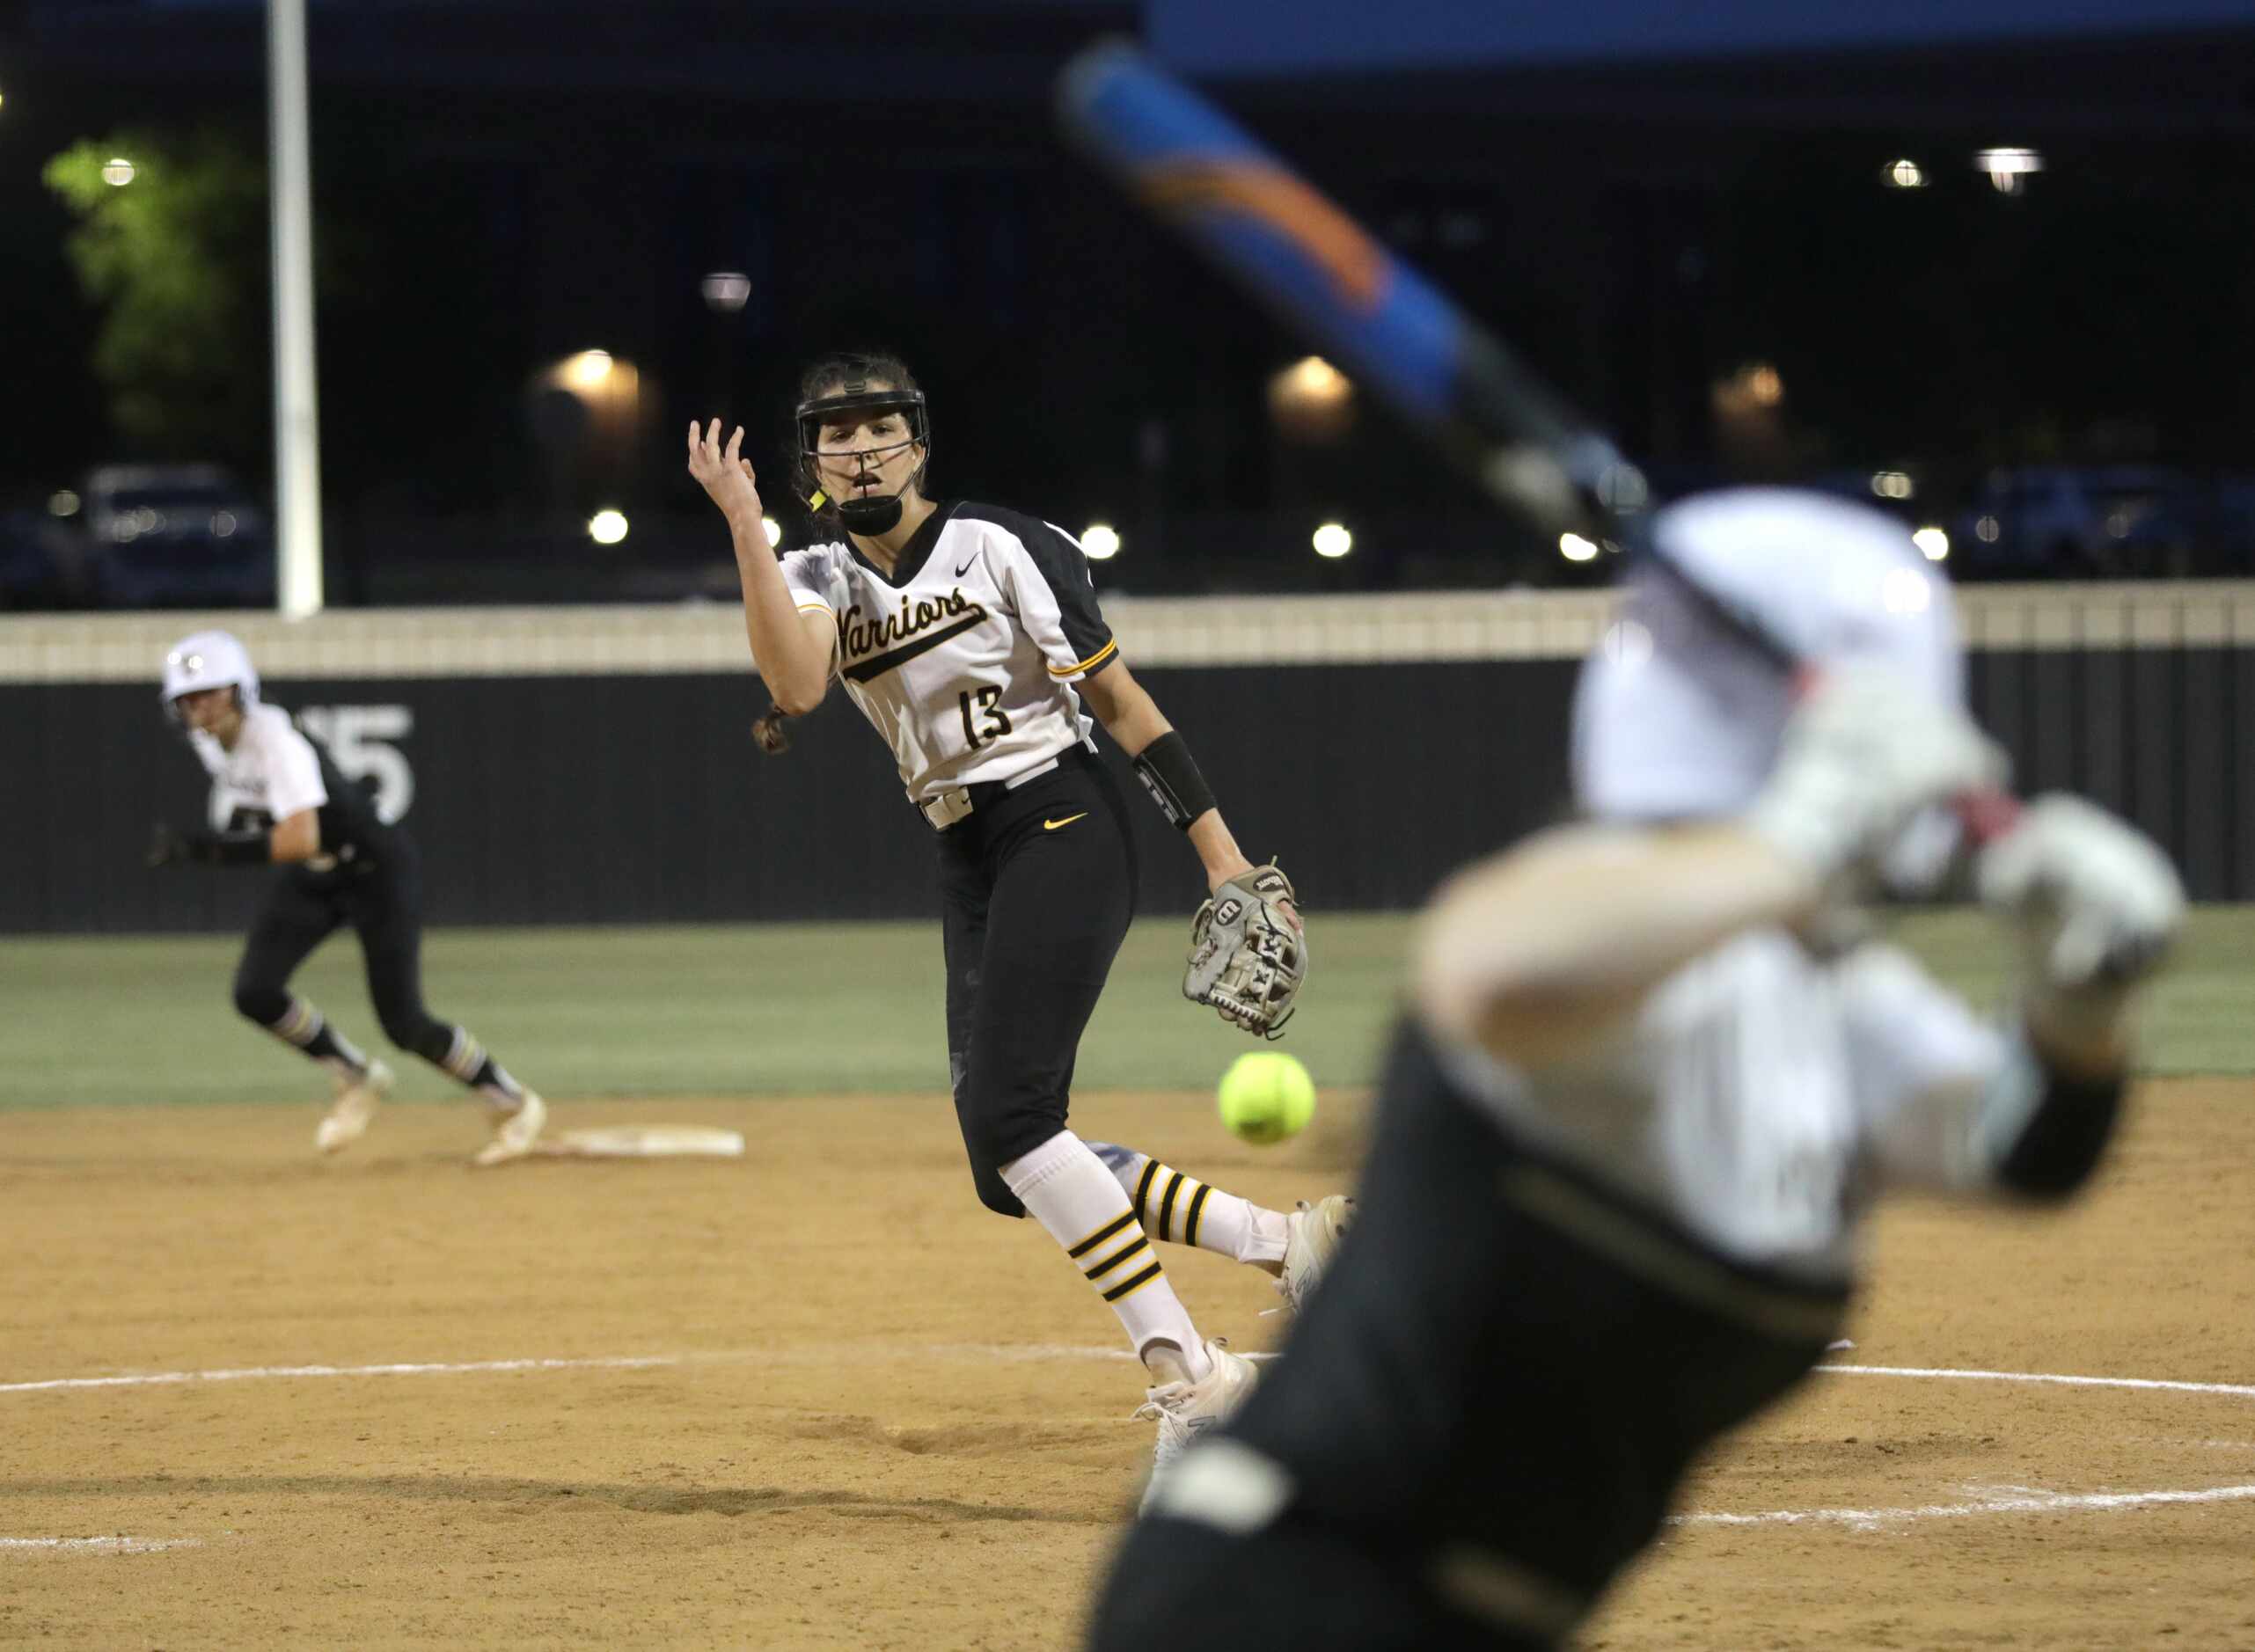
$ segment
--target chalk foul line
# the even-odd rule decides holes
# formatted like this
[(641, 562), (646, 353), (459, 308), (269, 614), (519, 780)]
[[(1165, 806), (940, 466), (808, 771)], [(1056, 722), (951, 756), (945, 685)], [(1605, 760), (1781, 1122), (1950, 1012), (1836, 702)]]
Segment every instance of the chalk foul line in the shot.
[(2249, 1397), (2255, 1397), (2255, 1385), (2215, 1383), (2058, 1374), (2011, 1372), (1940, 1368), (1900, 1368), (1853, 1364), (1826, 1363), (1814, 1368), (1819, 1373), (1899, 1377), (1912, 1378), (1993, 1381), (2139, 1390), (2152, 1390)]
[(202, 1546), (200, 1539), (150, 1539), (121, 1536), (69, 1538), (55, 1537), (25, 1538), (0, 1538), (0, 1553), (140, 1553)]
[(2024, 1488), (1970, 1489), (1973, 1500), (1956, 1503), (1878, 1508), (1830, 1508), (1743, 1514), (1712, 1512), (1670, 1516), (1670, 1525), (1741, 1527), (1778, 1524), (1834, 1524), (1865, 1531), (1923, 1520), (2003, 1514), (2120, 1509), (2154, 1506), (2234, 1502), (2255, 1499), (2255, 1485), (2237, 1485), (2194, 1490), (2080, 1494), (2037, 1492)]
[[(532, 1357), (459, 1362), (392, 1362), (356, 1365), (302, 1364), (131, 1373), (0, 1383), (0, 1394), (263, 1380), (482, 1374), (594, 1370), (656, 1370), (718, 1363), (810, 1366), (848, 1358), (960, 1359), (1017, 1363), (1051, 1360), (1132, 1361), (1134, 1356), (1122, 1349), (1058, 1344), (904, 1343), (877, 1347), (725, 1350), (634, 1356)], [(1984, 1381), (2169, 1392), (2255, 1398), (2255, 1385), (2063, 1374), (1827, 1363), (1815, 1367), (1819, 1373), (1941, 1380)]]

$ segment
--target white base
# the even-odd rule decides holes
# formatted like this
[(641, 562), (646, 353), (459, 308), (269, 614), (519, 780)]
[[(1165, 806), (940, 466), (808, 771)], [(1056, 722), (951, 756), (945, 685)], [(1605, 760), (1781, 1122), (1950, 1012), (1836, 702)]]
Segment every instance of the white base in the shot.
[(741, 1158), (745, 1141), (740, 1132), (715, 1128), (687, 1126), (623, 1126), (569, 1130), (538, 1142), (531, 1150), (532, 1156), (570, 1158), (622, 1159), (667, 1157)]

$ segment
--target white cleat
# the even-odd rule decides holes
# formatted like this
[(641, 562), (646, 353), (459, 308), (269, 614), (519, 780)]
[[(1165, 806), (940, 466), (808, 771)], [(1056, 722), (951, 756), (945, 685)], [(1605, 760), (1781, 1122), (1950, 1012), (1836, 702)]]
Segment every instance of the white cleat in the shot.
[(1286, 1217), (1287, 1233), (1285, 1251), (1277, 1286), (1295, 1314), (1302, 1311), (1329, 1266), (1354, 1216), (1354, 1200), (1345, 1195), (1333, 1195), (1311, 1203), (1301, 1200)]
[(506, 1112), (493, 1110), (493, 1137), (472, 1159), (472, 1167), (491, 1167), (523, 1159), (531, 1153), (546, 1121), (546, 1108), (541, 1097), (527, 1089), (518, 1107)]
[(382, 1060), (371, 1060), (362, 1073), (340, 1084), (332, 1107), (317, 1129), (316, 1147), (322, 1153), (334, 1153), (358, 1140), (366, 1133), (372, 1117), (393, 1083), (393, 1072)]
[(1186, 1451), (1204, 1435), (1240, 1408), (1259, 1379), (1257, 1369), (1249, 1359), (1229, 1351), (1224, 1340), (1216, 1338), (1204, 1343), (1212, 1367), (1205, 1377), (1195, 1382), (1177, 1381), (1150, 1389), (1145, 1404), (1133, 1414), (1139, 1420), (1155, 1420), (1158, 1426), (1152, 1471), (1139, 1508), (1148, 1509), (1162, 1481)]

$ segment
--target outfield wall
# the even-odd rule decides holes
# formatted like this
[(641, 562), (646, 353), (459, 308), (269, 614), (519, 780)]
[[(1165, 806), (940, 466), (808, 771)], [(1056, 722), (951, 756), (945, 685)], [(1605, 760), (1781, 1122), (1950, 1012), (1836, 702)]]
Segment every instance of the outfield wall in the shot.
[[(765, 704), (732, 607), (340, 610), (291, 625), (267, 615), (0, 618), (0, 932), (133, 932), (233, 927), (246, 916), (259, 878), (195, 868), (149, 873), (140, 859), (151, 822), (200, 816), (201, 770), (157, 712), (156, 667), (168, 641), (202, 623), (226, 624), (250, 645), (273, 699), (325, 725), (341, 763), (369, 776), (424, 844), (434, 922), (499, 924), (896, 917), (929, 914), (930, 832), (905, 804), (882, 746), (840, 695), (794, 727), (794, 749), (779, 759), (758, 756), (745, 730)], [(1280, 856), (1315, 909), (1409, 907), (1455, 864), (1561, 813), (1565, 800), (1565, 717), (1576, 660), (1600, 632), (1608, 605), (1601, 593), (1480, 593), (1106, 602), (1125, 656), (1190, 739), (1248, 852)], [(2015, 753), (2022, 790), (2073, 786), (2127, 814), (2172, 849), (2198, 898), (2255, 900), (2255, 582), (1970, 588), (1961, 591), (1977, 709)], [(1137, 798), (1146, 910), (1188, 910), (1202, 892), (1189, 852)]]

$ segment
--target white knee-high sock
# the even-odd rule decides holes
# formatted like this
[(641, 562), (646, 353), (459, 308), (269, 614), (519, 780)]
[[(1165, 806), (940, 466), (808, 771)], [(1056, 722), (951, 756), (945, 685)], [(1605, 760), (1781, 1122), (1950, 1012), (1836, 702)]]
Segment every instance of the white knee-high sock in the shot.
[(1203, 1378), (1211, 1367), (1204, 1345), (1112, 1173), (1087, 1144), (1067, 1129), (999, 1169), (1005, 1182), (1117, 1312), (1139, 1356), (1160, 1371), (1165, 1364), (1153, 1359), (1154, 1344), (1166, 1344), (1190, 1381)]
[(1286, 1217), (1185, 1174), (1141, 1152), (1108, 1144), (1089, 1144), (1129, 1196), (1147, 1234), (1154, 1239), (1186, 1244), (1251, 1264), (1280, 1263), (1286, 1246)]

